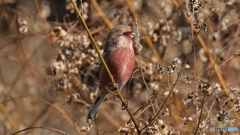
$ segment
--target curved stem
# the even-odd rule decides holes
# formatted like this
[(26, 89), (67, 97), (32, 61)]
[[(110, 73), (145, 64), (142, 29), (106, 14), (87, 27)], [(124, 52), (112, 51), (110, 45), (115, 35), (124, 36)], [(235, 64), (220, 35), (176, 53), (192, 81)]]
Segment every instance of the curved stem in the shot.
[(31, 129), (35, 129), (39, 128), (42, 129), (46, 129), (58, 132), (59, 133), (61, 133), (65, 135), (69, 135), (69, 134), (57, 129), (52, 128), (48, 127), (30, 127), (23, 129), (17, 132), (12, 134), (13, 135), (15, 135), (21, 132), (26, 131)]

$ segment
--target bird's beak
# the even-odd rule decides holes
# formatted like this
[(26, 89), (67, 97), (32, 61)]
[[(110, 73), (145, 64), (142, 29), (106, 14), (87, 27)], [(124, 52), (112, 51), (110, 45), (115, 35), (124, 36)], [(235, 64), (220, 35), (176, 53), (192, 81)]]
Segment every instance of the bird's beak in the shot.
[(132, 38), (135, 37), (137, 34), (133, 32), (130, 34), (131, 39)]

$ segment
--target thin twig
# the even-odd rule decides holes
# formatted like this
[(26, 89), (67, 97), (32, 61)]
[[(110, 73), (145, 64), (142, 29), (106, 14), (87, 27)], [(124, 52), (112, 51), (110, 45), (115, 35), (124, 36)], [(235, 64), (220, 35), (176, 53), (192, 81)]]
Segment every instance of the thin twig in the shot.
[[(180, 71), (179, 72), (175, 82), (173, 84), (172, 88), (170, 90), (168, 95), (163, 102), (163, 103), (160, 108), (157, 112), (156, 114), (150, 122), (140, 130), (142, 131), (143, 130), (153, 123), (154, 120), (156, 119), (160, 112), (163, 108), (171, 94), (177, 83), (181, 75), (181, 73), (182, 73), (185, 66), (190, 55), (193, 48), (192, 49), (192, 45), (188, 53), (188, 55), (187, 55), (185, 60), (182, 66)], [(195, 42), (196, 37), (194, 40)]]
[(48, 127), (30, 127), (23, 129), (12, 134), (13, 135), (15, 135), (21, 132), (26, 131), (32, 129), (38, 129), (38, 128), (42, 129), (46, 129), (58, 132), (59, 133), (66, 134), (64, 135), (69, 135), (69, 134), (57, 129)]
[[(158, 62), (159, 65), (164, 66), (164, 64), (161, 58), (162, 57), (160, 57), (158, 52), (154, 46), (154, 45), (151, 39), (147, 33), (146, 31), (145, 33), (144, 27), (140, 26), (141, 33), (142, 33), (145, 38), (147, 43), (149, 47), (152, 51), (155, 57), (157, 58)], [(134, 9), (132, 5), (130, 0), (125, 0), (133, 17), (137, 19), (135, 20), (140, 20), (140, 19), (139, 15), (134, 12)]]
[(194, 42), (196, 41), (197, 37), (199, 34), (202, 28), (197, 32), (197, 33), (192, 41), (191, 46), (189, 50), (185, 60), (181, 67), (180, 72), (179, 70), (178, 75), (174, 83), (173, 84), (172, 88), (170, 90), (168, 95), (163, 102), (163, 103), (158, 111), (151, 121), (144, 127), (140, 130), (143, 130), (153, 123), (154, 120), (156, 119), (160, 112), (163, 108), (171, 94), (177, 83), (184, 69), (190, 55), (194, 48)]
[[(211, 55), (210, 56), (209, 50), (205, 42), (204, 42), (202, 37), (200, 36), (202, 35), (197, 35), (197, 38), (200, 44), (203, 48), (206, 53), (211, 64), (214, 65), (214, 60)], [(220, 72), (219, 73), (218, 68), (215, 64), (214, 69), (216, 74), (219, 80), (221, 85), (224, 88), (222, 89), (227, 89), (227, 87), (225, 81), (224, 81), (222, 76)], [(185, 19), (189, 24), (191, 24), (191, 20), (189, 19), (188, 18), (186, 14), (183, 10), (180, 9), (181, 13)], [(174, 5), (178, 8), (180, 7), (180, 6), (176, 0), (171, 0)], [(194, 32), (197, 32), (197, 29), (193, 29)]]
[[(224, 91), (228, 96), (228, 91), (226, 91), (227, 87), (225, 82), (221, 74), (218, 69), (218, 66), (214, 63), (216, 63), (216, 59), (215, 61), (209, 52), (209, 50), (205, 42), (204, 42), (202, 37), (200, 36), (202, 35), (197, 34), (197, 38), (200, 44), (206, 53), (211, 64), (212, 65), (211, 72), (214, 70), (218, 78), (221, 85), (225, 91)], [(189, 19), (188, 18), (186, 14), (183, 10), (180, 9), (181, 13), (184, 17), (186, 21), (190, 24), (191, 24), (191, 20)], [(174, 5), (178, 8), (180, 7), (179, 3), (175, 0), (171, 0)], [(230, 102), (231, 107), (234, 108), (234, 106), (232, 102)], [(236, 117), (239, 115), (234, 111), (235, 112), (233, 112)], [(195, 32), (198, 30), (194, 29), (192, 30)], [(212, 11), (212, 13), (208, 18), (214, 13)], [(200, 120), (198, 124), (199, 127)], [(196, 131), (198, 130), (198, 126), (197, 128)], [(206, 22), (207, 17), (205, 20)], [(205, 101), (205, 98), (204, 99)], [(201, 117), (201, 114), (200, 115)]]
[(96, 1), (97, 0), (91, 0), (92, 3), (95, 8), (98, 12), (100, 16), (110, 29), (112, 29), (114, 27), (110, 20), (106, 17), (105, 13), (104, 13), (99, 5)]

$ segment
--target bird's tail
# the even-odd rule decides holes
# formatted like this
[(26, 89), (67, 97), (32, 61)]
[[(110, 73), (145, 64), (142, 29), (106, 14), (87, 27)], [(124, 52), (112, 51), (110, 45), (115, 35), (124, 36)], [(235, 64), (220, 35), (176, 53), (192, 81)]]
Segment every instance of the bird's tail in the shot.
[(102, 95), (100, 94), (96, 99), (92, 106), (91, 107), (89, 111), (87, 117), (87, 121), (89, 119), (94, 120), (98, 111), (100, 106), (104, 99), (105, 99), (106, 95)]

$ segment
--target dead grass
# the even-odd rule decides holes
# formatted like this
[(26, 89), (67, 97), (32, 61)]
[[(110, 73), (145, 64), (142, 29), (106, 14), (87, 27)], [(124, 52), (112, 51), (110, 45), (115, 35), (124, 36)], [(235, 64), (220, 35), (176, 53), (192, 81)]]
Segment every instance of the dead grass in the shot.
[[(128, 99), (128, 107), (134, 115), (138, 127), (142, 134), (150, 135), (179, 134), (238, 134), (239, 131), (210, 131), (210, 127), (236, 127), (240, 130), (240, 97), (240, 45), (239, 38), (240, 34), (239, 13), (240, 2), (236, 0), (223, 1), (185, 0), (187, 1), (165, 0), (161, 1), (153, 0), (146, 1), (142, 0), (96, 1), (90, 0), (77, 3), (88, 26), (101, 51), (103, 50), (107, 34), (112, 26), (120, 24), (132, 25), (139, 36), (135, 39), (136, 69), (128, 85), (122, 92), (123, 96)], [(14, 3), (0, 2), (0, 88), (0, 134), (4, 135), (17, 134), (37, 135), (48, 134), (54, 135), (61, 134), (90, 134), (102, 134), (106, 135), (121, 134), (125, 135), (137, 134), (136, 127), (131, 121), (129, 115), (126, 110), (121, 110), (121, 102), (117, 96), (110, 94), (101, 107), (93, 125), (86, 124), (86, 115), (90, 106), (94, 100), (98, 89), (98, 73), (100, 62), (99, 58), (88, 37), (85, 29), (76, 16), (75, 10), (70, 2), (60, 1), (35, 1), (27, 2), (20, 0)]]

